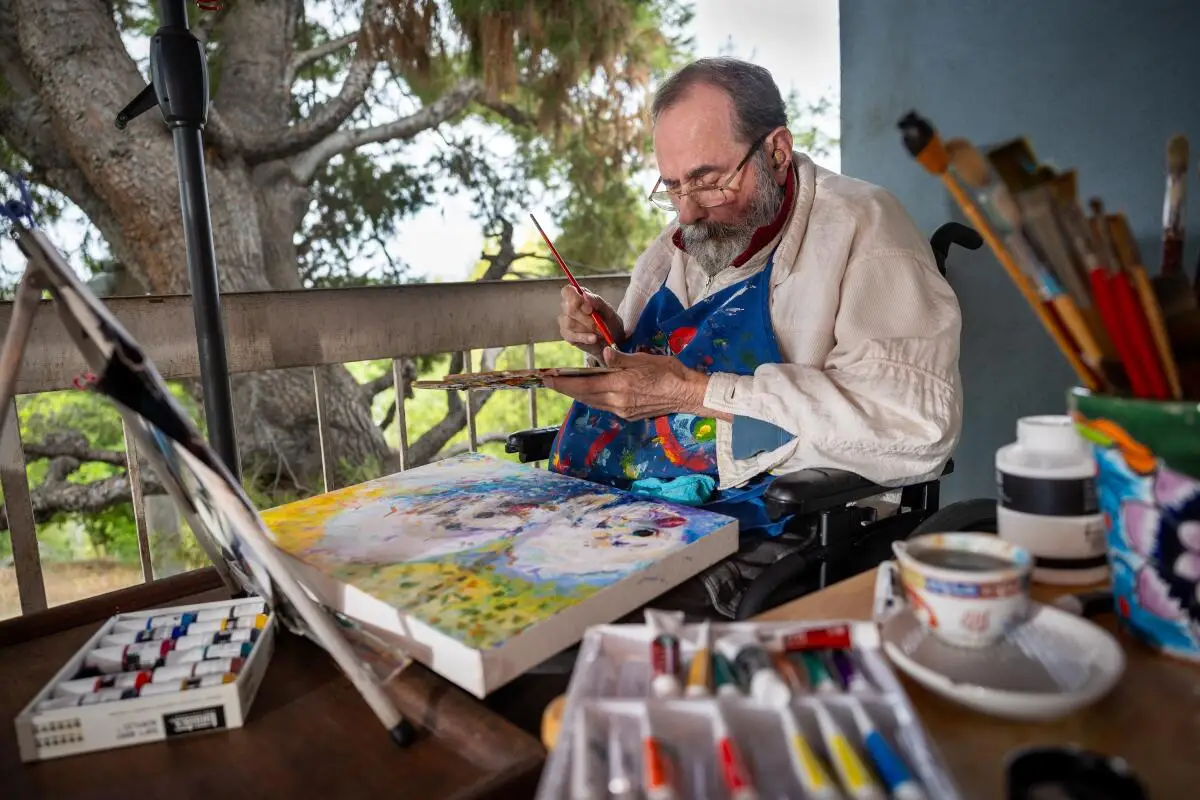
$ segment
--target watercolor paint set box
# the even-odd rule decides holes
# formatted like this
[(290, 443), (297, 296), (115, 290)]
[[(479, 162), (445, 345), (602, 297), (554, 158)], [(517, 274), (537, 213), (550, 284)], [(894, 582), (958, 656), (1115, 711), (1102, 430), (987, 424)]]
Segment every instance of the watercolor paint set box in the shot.
[(876, 624), (865, 622), (708, 623), (683, 625), (678, 613), (648, 611), (646, 625), (604, 625), (588, 629), (567, 692), (560, 733), (542, 775), (537, 800), (596, 800), (603, 798), (762, 800), (781, 798), (899, 798), (903, 800), (959, 798), (959, 792), (883, 654)]
[(30, 762), (163, 740), (190, 734), (242, 727), (273, 652), (277, 620), (262, 599), (248, 598), (120, 614), (109, 618), (18, 715), (15, 721), (21, 759)]

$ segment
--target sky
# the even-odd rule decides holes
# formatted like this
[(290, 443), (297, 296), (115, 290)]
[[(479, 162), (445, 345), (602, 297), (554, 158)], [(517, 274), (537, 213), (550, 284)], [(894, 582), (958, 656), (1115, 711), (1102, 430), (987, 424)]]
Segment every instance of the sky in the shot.
[[(838, 0), (693, 0), (694, 15), (691, 30), (697, 55), (731, 55), (758, 63), (770, 70), (784, 95), (795, 89), (802, 102), (813, 102), (823, 97), (840, 97), (839, 61)], [(485, 237), (478, 223), (470, 217), (470, 199), (465, 196), (445, 196), (401, 225), (387, 249), (410, 265), (409, 276), (433, 282), (466, 280), (482, 251)], [(50, 232), (55, 243), (69, 252), (81, 242), (84, 229), (80, 224), (66, 219)], [(23, 264), (12, 242), (0, 240), (0, 264), (8, 274), (19, 270)], [(840, 128), (836, 105), (818, 125), (826, 134), (837, 138)], [(837, 150), (816, 161), (835, 171), (840, 170), (840, 155)], [(537, 235), (529, 223), (517, 228), (517, 242)], [(135, 58), (145, 58), (144, 49), (136, 44), (130, 49)], [(552, 237), (556, 232), (543, 215), (538, 216)]]

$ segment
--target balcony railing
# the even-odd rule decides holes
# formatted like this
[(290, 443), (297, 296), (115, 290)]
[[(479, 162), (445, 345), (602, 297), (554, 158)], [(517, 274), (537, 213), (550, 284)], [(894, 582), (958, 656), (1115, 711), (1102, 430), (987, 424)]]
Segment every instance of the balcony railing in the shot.
[[(459, 351), (467, 353), (484, 348), (526, 346), (528, 366), (535, 366), (534, 344), (559, 340), (556, 318), (562, 280), (508, 280), (491, 282), (420, 284), (386, 287), (229, 294), (222, 297), (229, 367), (234, 374), (290, 368), (312, 368), (326, 489), (331, 470), (327, 460), (327, 432), (321, 366), (391, 358), (392, 374), (401, 398), (399, 358)], [(15, 400), (2, 412), (7, 416), (0, 444), (0, 481), (9, 523), (13, 563), (22, 615), (45, 609), (48, 603)], [(191, 300), (189, 296), (147, 296), (107, 299), (105, 304), (149, 354), (164, 379), (175, 380), (200, 376)], [(17, 393), (30, 394), (71, 389), (88, 368), (51, 308), (43, 308), (36, 319), (20, 370)], [(155, 579), (136, 454), (129, 452), (127, 434), (126, 459), (144, 583)], [(588, 278), (588, 287), (616, 307), (628, 284), (628, 275)], [(402, 401), (397, 404), (400, 464), (407, 464), (408, 428)], [(7, 332), (13, 306), (0, 303), (0, 329)], [(477, 449), (475, 425), (468, 404), (468, 448)], [(535, 395), (530, 391), (529, 426), (538, 426)]]

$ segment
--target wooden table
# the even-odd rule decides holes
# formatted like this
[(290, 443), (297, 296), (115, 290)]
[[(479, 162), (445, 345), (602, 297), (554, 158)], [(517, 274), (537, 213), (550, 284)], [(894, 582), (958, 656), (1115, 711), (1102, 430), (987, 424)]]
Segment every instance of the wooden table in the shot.
[[(1074, 744), (1124, 759), (1145, 783), (1152, 798), (1166, 800), (1200, 797), (1200, 667), (1154, 653), (1118, 630), (1111, 614), (1094, 620), (1116, 634), (1127, 655), (1126, 673), (1110, 694), (1092, 706), (1054, 722), (1034, 724), (1005, 721), (957, 705), (930, 692), (896, 670), (923, 723), (965, 795), (971, 798), (1002, 798), (1004, 790), (1003, 763), (1007, 754), (1022, 746)], [(874, 582), (873, 570), (764, 613), (757, 620), (870, 619)], [(1046, 603), (1065, 592), (1047, 587), (1035, 587), (1034, 598)]]
[(482, 797), (521, 798), (533, 795), (545, 753), (539, 742), (454, 686), (416, 664), (386, 686), (400, 711), (429, 731), (405, 750), (392, 744), (377, 719), (325, 652), (306, 640), (283, 632), (244, 728), (28, 764), (20, 762), (13, 721), (18, 712), (93, 633), (101, 620), (115, 612), (228, 598), (211, 568), (0, 623), (0, 798), (122, 798), (142, 797), (199, 798), (469, 798)]

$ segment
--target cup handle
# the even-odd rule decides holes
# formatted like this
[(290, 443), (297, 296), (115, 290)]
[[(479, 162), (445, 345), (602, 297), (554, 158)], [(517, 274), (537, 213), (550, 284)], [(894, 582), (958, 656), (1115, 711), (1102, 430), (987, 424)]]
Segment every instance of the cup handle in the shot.
[(873, 608), (873, 618), (877, 621), (882, 621), (898, 611), (904, 604), (904, 594), (900, 579), (899, 569), (895, 561), (888, 560), (881, 563), (878, 568), (875, 586)]

